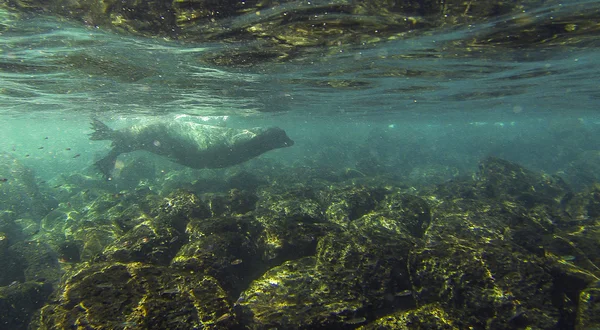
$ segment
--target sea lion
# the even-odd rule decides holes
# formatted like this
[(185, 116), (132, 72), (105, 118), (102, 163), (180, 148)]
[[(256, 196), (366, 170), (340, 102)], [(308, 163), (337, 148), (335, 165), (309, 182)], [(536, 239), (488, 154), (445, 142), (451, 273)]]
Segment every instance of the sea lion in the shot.
[(97, 119), (92, 119), (91, 127), (94, 131), (90, 135), (90, 140), (112, 140), (112, 149), (107, 156), (96, 162), (96, 166), (105, 176), (109, 177), (119, 154), (139, 150), (144, 150), (166, 157), (176, 163), (189, 167), (198, 169), (207, 168), (223, 168), (244, 162), (261, 154), (273, 149), (292, 146), (294, 142), (286, 135), (285, 131), (277, 127), (265, 128), (236, 129), (202, 124), (186, 121), (152, 121), (118, 130), (113, 130)]

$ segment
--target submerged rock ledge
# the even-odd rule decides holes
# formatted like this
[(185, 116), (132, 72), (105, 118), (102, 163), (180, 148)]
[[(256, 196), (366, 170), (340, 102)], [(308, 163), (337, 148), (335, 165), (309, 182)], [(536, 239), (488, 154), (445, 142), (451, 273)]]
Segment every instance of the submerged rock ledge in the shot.
[[(491, 157), (481, 162), (477, 176), (418, 190), (347, 182), (321, 187), (265, 185), (254, 191), (231, 190), (223, 194), (197, 194), (180, 190), (163, 199), (148, 190), (125, 194), (98, 193), (89, 197), (88, 205), (75, 216), (76, 198), (47, 215), (36, 239), (38, 249), (27, 254), (0, 239), (0, 258), (16, 268), (15, 259), (31, 261), (18, 264), (16, 285), (7, 277), (0, 289), (0, 304), (22, 312), (0, 317), (0, 322), (26, 329), (26, 320), (31, 316), (33, 329), (269, 329), (505, 329), (509, 328), (580, 329), (599, 327), (600, 245), (598, 218), (600, 211), (600, 187), (574, 194), (560, 178), (530, 171), (507, 161)], [(47, 266), (45, 278), (38, 278), (39, 270), (32, 270), (34, 255), (36, 267)], [(48, 297), (52, 284), (55, 292)]]

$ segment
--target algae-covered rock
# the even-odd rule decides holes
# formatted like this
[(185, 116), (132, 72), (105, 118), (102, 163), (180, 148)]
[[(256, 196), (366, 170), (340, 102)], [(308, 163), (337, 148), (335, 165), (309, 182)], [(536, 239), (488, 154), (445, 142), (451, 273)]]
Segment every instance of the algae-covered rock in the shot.
[(428, 329), (451, 330), (461, 329), (455, 325), (456, 321), (451, 316), (447, 314), (443, 307), (438, 304), (428, 304), (414, 309), (397, 311), (397, 312), (380, 318), (366, 325), (359, 327), (360, 330), (394, 330), (399, 329), (403, 330), (414, 329)]
[(528, 206), (538, 203), (545, 203), (550, 205), (555, 202), (559, 202), (562, 198), (570, 189), (564, 181), (559, 177), (535, 173), (516, 164), (498, 158), (490, 157), (480, 163), (479, 170), (479, 184), (488, 198), (508, 199), (524, 203)]
[(232, 296), (240, 293), (248, 284), (252, 277), (265, 271), (267, 263), (263, 259), (262, 253), (258, 238), (263, 227), (254, 219), (247, 217), (216, 217), (205, 219), (195, 219), (190, 222), (186, 231), (189, 241), (183, 245), (171, 262), (172, 267), (197, 273), (202, 273), (218, 279), (220, 285)]
[[(249, 323), (252, 327), (265, 328), (280, 326), (296, 329), (303, 328), (344, 328), (353, 327), (366, 322), (373, 317), (373, 310), (385, 310), (389, 308), (407, 308), (415, 305), (411, 296), (406, 294), (410, 287), (406, 258), (412, 245), (410, 241), (397, 240), (393, 242), (394, 232), (370, 233), (366, 227), (358, 235), (334, 234), (326, 235), (320, 240), (317, 248), (316, 257), (308, 257), (286, 262), (279, 266), (272, 268), (252, 283), (240, 296), (238, 304), (243, 321)], [(381, 244), (384, 240), (389, 243)]]
[(20, 265), (23, 269), (23, 279), (26, 281), (36, 281), (47, 282), (53, 284), (58, 283), (62, 274), (61, 269), (59, 265), (57, 253), (46, 243), (38, 241), (23, 241), (12, 244), (9, 250), (16, 256), (21, 263)]
[(3, 329), (20, 330), (28, 329), (28, 325), (36, 310), (42, 307), (52, 292), (52, 285), (41, 281), (29, 281), (22, 283), (14, 283), (8, 286), (0, 286), (0, 318), (0, 327)]
[(130, 262), (137, 261), (163, 265), (168, 265), (183, 243), (185, 233), (177, 230), (175, 227), (164, 224), (160, 221), (148, 220), (136, 226), (126, 233), (104, 248), (102, 254), (105, 259), (121, 262)]
[(11, 284), (14, 282), (22, 282), (26, 279), (24, 273), (26, 266), (21, 255), (15, 251), (9, 248), (8, 239), (5, 233), (0, 232), (0, 264), (3, 265), (3, 270), (0, 274), (0, 286), (6, 286)]
[[(11, 272), (0, 274), (1, 285), (10, 286), (38, 281), (56, 283), (60, 264), (66, 272), (54, 296), (60, 298), (47, 301), (31, 326), (37, 329), (71, 328), (102, 329), (138, 328), (151, 329), (232, 328), (255, 329), (279, 328), (292, 329), (514, 329), (554, 329), (589, 328), (597, 326), (600, 232), (598, 222), (600, 200), (596, 187), (576, 194), (559, 179), (536, 173), (508, 161), (491, 158), (483, 160), (479, 174), (471, 178), (459, 178), (427, 189), (403, 189), (388, 182), (370, 181), (309, 186), (298, 182), (260, 187), (257, 191), (233, 189), (223, 193), (196, 194), (178, 189), (164, 198), (145, 190), (115, 194), (100, 193), (91, 198), (88, 208), (62, 203), (56, 212), (46, 217), (39, 240), (48, 238), (52, 243), (11, 241), (9, 234), (0, 234), (0, 258), (10, 265)], [(83, 242), (104, 231), (94, 243), (96, 254), (78, 258)]]
[(225, 293), (211, 277), (191, 272), (184, 272), (159, 266), (147, 265), (140, 263), (85, 263), (66, 276), (64, 285), (60, 288), (62, 299), (45, 305), (36, 323), (38, 329), (47, 329), (81, 327), (88, 329), (108, 329), (134, 328), (157, 329), (182, 329), (214, 327), (231, 325), (232, 310)]
[(253, 328), (264, 328), (283, 327), (289, 329), (311, 328), (316, 329), (336, 328), (345, 325), (353, 325), (366, 321), (365, 317), (357, 316), (365, 314), (361, 293), (357, 290), (352, 291), (344, 290), (343, 283), (336, 282), (334, 273), (319, 271), (316, 267), (316, 259), (312, 257), (306, 257), (298, 260), (288, 261), (279, 266), (273, 268), (251, 283), (247, 290), (243, 292), (237, 302), (238, 314), (242, 316), (241, 321)]
[(324, 215), (323, 206), (314, 191), (305, 187), (296, 187), (283, 192), (276, 189), (262, 191), (255, 214), (256, 220), (260, 222), (265, 228), (259, 239), (263, 248), (263, 258), (274, 265), (287, 260), (297, 259), (309, 255), (313, 255), (319, 238), (329, 232), (338, 232), (338, 226), (327, 221)]
[(52, 201), (48, 199), (40, 193), (38, 185), (36, 184), (34, 174), (32, 170), (26, 167), (10, 154), (6, 153), (0, 153), (0, 204), (2, 208), (3, 217), (9, 217), (13, 219), (28, 217), (38, 219), (48, 212), (53, 205)]
[(377, 210), (385, 214), (387, 218), (393, 219), (403, 225), (414, 238), (422, 238), (424, 233), (429, 227), (431, 220), (431, 206), (423, 199), (413, 195), (398, 193), (386, 195), (385, 199), (379, 204)]
[(576, 329), (592, 329), (600, 327), (600, 287), (595, 286), (586, 289), (581, 292), (579, 296), (577, 315)]
[(202, 195), (211, 217), (226, 216), (232, 215), (234, 216), (243, 215), (254, 210), (255, 209), (258, 198), (255, 194), (248, 191), (236, 189), (231, 189), (225, 194), (206, 194)]
[(137, 261), (165, 265), (169, 264), (180, 248), (187, 239), (185, 229), (191, 219), (204, 216), (208, 214), (207, 206), (195, 195), (184, 191), (177, 191), (168, 196), (154, 208), (150, 207), (154, 217), (139, 217), (137, 223), (132, 228), (128, 228), (121, 236), (103, 250), (103, 256), (109, 260), (124, 262), (130, 262)]
[(582, 152), (568, 164), (562, 174), (565, 179), (574, 189), (579, 190), (592, 187), (594, 183), (600, 182), (600, 151), (596, 150), (590, 150)]
[(505, 324), (516, 321), (521, 326), (533, 325), (548, 329), (557, 327), (559, 323), (558, 310), (552, 303), (552, 277), (544, 268), (543, 259), (530, 257), (516, 246), (503, 246), (499, 244), (495, 249), (488, 246), (484, 250), (466, 241), (455, 241), (456, 237), (416, 250), (412, 253), (410, 266), (415, 292), (415, 297), (419, 305), (434, 303), (441, 303), (447, 313), (454, 319), (458, 328), (481, 327), (501, 328)]
[[(550, 180), (545, 176), (528, 171), (515, 164), (496, 159), (489, 159), (483, 162), (477, 183), (466, 181), (463, 188), (457, 188), (458, 198), (450, 199), (448, 188), (440, 187), (444, 201), (436, 206), (431, 224), (423, 237), (427, 244), (412, 251), (410, 265), (417, 304), (441, 303), (447, 313), (455, 320), (458, 327), (482, 327), (501, 328), (505, 323), (517, 327), (535, 326), (543, 328), (559, 328), (573, 324), (574, 297), (595, 278), (593, 266), (583, 254), (578, 252), (577, 236), (564, 232), (569, 223), (560, 200), (571, 192), (562, 182)], [(448, 187), (461, 187), (461, 183), (449, 182)], [(563, 257), (567, 258), (574, 264), (565, 264)]]
[(385, 191), (381, 189), (371, 189), (367, 187), (356, 186), (352, 186), (347, 188), (341, 189), (337, 188), (329, 192), (324, 192), (321, 197), (328, 206), (325, 213), (329, 221), (344, 226), (375, 209), (378, 202), (384, 197)]
[(61, 258), (65, 261), (80, 260), (88, 260), (102, 253), (105, 247), (110, 244), (137, 225), (147, 220), (152, 213), (152, 207), (158, 204), (156, 196), (143, 192), (109, 193), (105, 192), (97, 193), (90, 191), (81, 191), (75, 195), (74, 202), (61, 203), (57, 208), (47, 214), (41, 221), (41, 229), (37, 237), (47, 242), (61, 253)]

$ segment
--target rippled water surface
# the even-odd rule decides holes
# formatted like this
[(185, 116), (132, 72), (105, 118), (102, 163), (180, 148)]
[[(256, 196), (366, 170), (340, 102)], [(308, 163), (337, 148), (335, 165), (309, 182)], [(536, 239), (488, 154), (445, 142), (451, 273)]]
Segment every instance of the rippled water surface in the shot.
[(140, 114), (245, 114), (282, 112), (310, 117), (319, 116), (345, 117), (348, 113), (377, 119), (384, 115), (409, 114), (413, 116), (458, 114), (465, 119), (473, 115), (486, 121), (486, 116), (498, 116), (512, 121), (531, 115), (548, 114), (588, 115), (596, 112), (599, 96), (597, 80), (600, 63), (596, 33), (551, 36), (541, 36), (533, 41), (520, 43), (513, 35), (524, 29), (552, 24), (564, 30), (564, 22), (581, 16), (581, 12), (596, 13), (600, 10), (594, 1), (537, 9), (446, 30), (408, 33), (396, 40), (372, 44), (329, 46), (292, 60), (245, 67), (219, 67), (208, 65), (201, 59), (213, 53), (237, 47), (241, 44), (194, 43), (134, 37), (47, 16), (14, 14), (4, 11), (0, 22), (1, 110), (3, 115), (45, 112), (77, 113)]

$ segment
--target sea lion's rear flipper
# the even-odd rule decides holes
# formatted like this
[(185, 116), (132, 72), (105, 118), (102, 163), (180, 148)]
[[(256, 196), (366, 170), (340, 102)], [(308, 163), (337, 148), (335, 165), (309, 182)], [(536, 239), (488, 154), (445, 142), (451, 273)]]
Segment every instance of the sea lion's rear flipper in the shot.
[(117, 158), (120, 153), (114, 151), (114, 148), (108, 155), (101, 159), (96, 162), (95, 164), (98, 169), (106, 178), (110, 178), (113, 170), (115, 166)]
[(90, 134), (90, 140), (113, 140), (114, 138), (114, 133), (115, 131), (99, 120), (95, 118), (92, 118), (91, 124), (91, 128), (95, 131)]

